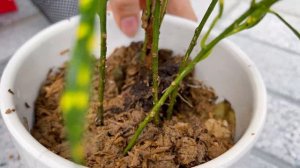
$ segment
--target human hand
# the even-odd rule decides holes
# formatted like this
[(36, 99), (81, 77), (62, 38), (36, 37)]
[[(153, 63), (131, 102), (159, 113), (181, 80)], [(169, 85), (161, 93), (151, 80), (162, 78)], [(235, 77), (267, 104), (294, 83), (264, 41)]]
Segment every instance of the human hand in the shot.
[[(145, 0), (110, 0), (109, 7), (113, 13), (114, 14), (114, 18), (117, 24), (120, 28), (127, 36), (131, 37), (135, 35), (138, 29), (140, 18), (140, 13), (141, 7), (145, 2)], [(190, 0), (169, 0), (169, 2), (167, 8), (167, 13), (188, 19), (196, 21), (197, 19), (192, 7), (191, 4)]]

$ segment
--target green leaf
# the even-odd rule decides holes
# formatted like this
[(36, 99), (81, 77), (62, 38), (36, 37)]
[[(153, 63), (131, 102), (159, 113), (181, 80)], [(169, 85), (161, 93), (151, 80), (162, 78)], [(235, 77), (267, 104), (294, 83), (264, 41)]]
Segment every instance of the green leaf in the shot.
[(71, 147), (71, 156), (74, 162), (79, 163), (83, 163), (85, 154), (84, 149), (83, 139), (85, 120), (85, 116), (87, 111), (89, 107), (90, 91), (92, 71), (93, 67), (93, 62), (92, 53), (94, 42), (94, 24), (97, 5), (98, 4), (97, 0), (92, 0), (88, 1), (84, 0), (79, 0), (80, 7), (80, 11), (81, 15), (79, 24), (77, 28), (76, 35), (76, 40), (69, 66), (67, 70), (66, 79), (66, 85), (60, 101), (60, 107), (63, 113), (64, 120), (68, 137), (69, 142)]

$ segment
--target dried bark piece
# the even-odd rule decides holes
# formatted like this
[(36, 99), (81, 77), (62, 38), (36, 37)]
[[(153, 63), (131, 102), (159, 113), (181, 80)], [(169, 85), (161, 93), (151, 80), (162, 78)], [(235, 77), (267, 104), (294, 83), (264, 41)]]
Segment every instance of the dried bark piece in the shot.
[(8, 89), (8, 92), (13, 95), (14, 95), (14, 92), (10, 89)]
[(30, 108), (30, 106), (26, 101), (24, 104), (26, 108)]
[(5, 113), (6, 114), (12, 114), (10, 113), (15, 112), (15, 109), (7, 109)]
[(59, 53), (61, 56), (63, 56), (71, 51), (69, 50), (71, 49), (65, 49), (63, 50)]

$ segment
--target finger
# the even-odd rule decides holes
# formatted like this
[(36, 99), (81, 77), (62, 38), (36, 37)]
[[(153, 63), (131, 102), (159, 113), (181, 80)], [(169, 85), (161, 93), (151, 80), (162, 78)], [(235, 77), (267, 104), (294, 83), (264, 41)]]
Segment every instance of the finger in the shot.
[(181, 17), (185, 18), (190, 20), (197, 21), (197, 18), (192, 7), (190, 0), (169, 0), (169, 3), (167, 7), (167, 13)]
[(115, 20), (117, 24), (120, 28), (126, 35), (131, 37), (135, 35), (138, 29), (139, 16), (140, 8), (139, 4), (139, 0), (111, 0), (110, 2), (110, 6), (114, 16)]

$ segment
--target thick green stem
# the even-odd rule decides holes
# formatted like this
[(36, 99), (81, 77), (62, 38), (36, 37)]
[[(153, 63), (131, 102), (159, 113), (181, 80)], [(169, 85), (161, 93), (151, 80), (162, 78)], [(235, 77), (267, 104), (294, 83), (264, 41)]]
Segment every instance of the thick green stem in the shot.
[[(151, 49), (152, 57), (152, 63), (153, 81), (153, 104), (155, 105), (158, 101), (158, 88), (159, 82), (158, 67), (158, 49), (160, 29), (160, 20), (161, 4), (160, 0), (156, 0), (155, 4), (153, 26), (153, 33), (152, 50)], [(159, 114), (158, 112), (155, 116), (155, 123), (158, 124), (159, 124)]]
[[(204, 27), (204, 26), (212, 12), (216, 5), (218, 1), (219, 0), (212, 0), (203, 18), (198, 26), (195, 30), (195, 31), (194, 35), (186, 52), (181, 64), (180, 65), (179, 69), (179, 73), (182, 72), (183, 69), (186, 65), (188, 58), (189, 60), (190, 55), (194, 48), (201, 33)], [(170, 99), (170, 103), (167, 110), (167, 118), (170, 119), (171, 119), (173, 111), (174, 106), (176, 101), (176, 99), (178, 92), (178, 87), (176, 87), (173, 92)]]
[(273, 14), (285, 24), (298, 38), (299, 40), (300, 38), (300, 33), (293, 27), (282, 17), (276, 12), (271, 10), (268, 10), (270, 11), (268, 12)]
[(98, 94), (99, 103), (98, 112), (96, 120), (96, 125), (103, 125), (103, 120), (104, 110), (103, 103), (104, 99), (105, 79), (106, 60), (107, 46), (106, 47), (107, 41), (106, 21), (107, 1), (108, 0), (100, 0), (99, 5), (99, 9), (98, 13), (100, 20), (100, 26), (101, 32), (100, 36), (101, 40), (100, 59), (99, 74), (99, 96)]
[(94, 24), (97, 5), (98, 4), (97, 0), (93, 0), (86, 2), (82, 0), (78, 2), (80, 2), (80, 11), (81, 15), (79, 24), (77, 28), (76, 35), (76, 42), (73, 50), (71, 59), (68, 65), (65, 88), (60, 101), (60, 107), (63, 113), (63, 115), (69, 142), (71, 147), (70, 150), (72, 159), (77, 163), (83, 163), (85, 154), (84, 149), (83, 140), (83, 136), (85, 121), (85, 116), (89, 106), (91, 79), (93, 68), (93, 59), (92, 54), (94, 42)]
[[(124, 153), (127, 153), (134, 145), (138, 139), (139, 136), (147, 125), (154, 117), (159, 111), (160, 108), (164, 103), (168, 97), (184, 78), (185, 77), (193, 70), (197, 63), (206, 58), (210, 53), (214, 46), (220, 42), (221, 40), (225, 38), (234, 31), (236, 27), (240, 24), (246, 19), (253, 14), (256, 14), (257, 10), (260, 10), (266, 8), (271, 8), (269, 7), (278, 1), (279, 0), (262, 0), (253, 7), (252, 7), (243, 14), (229, 26), (219, 35), (201, 50), (197, 55), (184, 69), (175, 79), (172, 83), (166, 90), (160, 99), (143, 121), (139, 125), (137, 130), (133, 136), (130, 140), (127, 146), (124, 151)], [(252, 26), (251, 24), (248, 26)]]

